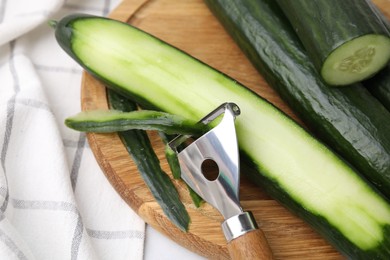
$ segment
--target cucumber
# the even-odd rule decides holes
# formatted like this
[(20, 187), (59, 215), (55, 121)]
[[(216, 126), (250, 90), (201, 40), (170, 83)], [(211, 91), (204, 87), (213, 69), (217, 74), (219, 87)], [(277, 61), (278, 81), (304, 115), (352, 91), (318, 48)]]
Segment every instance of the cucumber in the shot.
[(384, 194), (390, 199), (390, 113), (360, 84), (356, 84), (342, 88), (333, 88), (324, 83), (279, 7), (274, 2), (266, 0), (252, 1), (229, 0), (222, 5), (221, 1), (206, 1), (211, 9), (257, 69), (265, 78), (271, 87), (275, 89), (307, 126), (325, 143), (330, 146), (356, 168)]
[(362, 83), (366, 86), (366, 87), (369, 92), (374, 96), (385, 106), (388, 111), (390, 111), (390, 65), (388, 65), (381, 71), (378, 74)]
[[(184, 231), (188, 230), (190, 219), (189, 215), (181, 201), (178, 193), (170, 178), (161, 168), (159, 159), (157, 157), (152, 147), (146, 132), (142, 130), (129, 130), (127, 131), (123, 131), (118, 134), (137, 167), (140, 174), (144, 180), (152, 194), (162, 209), (167, 218), (179, 228)], [(107, 90), (110, 108), (128, 112), (136, 110), (137, 108), (136, 104), (121, 96), (111, 90)]]
[(106, 133), (123, 131), (135, 129), (146, 130), (155, 130), (162, 131), (168, 134), (187, 134), (200, 136), (207, 131), (207, 126), (192, 120), (189, 120), (180, 116), (157, 111), (143, 110), (127, 112), (116, 110), (93, 110), (91, 111), (83, 111), (75, 115), (65, 119), (65, 125), (75, 130), (87, 132)]
[(70, 15), (57, 22), (55, 33), (59, 45), (84, 68), (109, 87), (134, 100), (142, 106), (150, 109), (151, 107), (198, 121), (221, 104), (227, 102), (234, 102), (240, 107), (241, 113), (235, 122), (241, 158), (245, 157), (252, 166), (252, 178), (259, 182), (277, 199), (308, 222), (345, 254), (358, 257), (390, 257), (390, 204), (367, 182), (358, 175), (349, 165), (290, 118), (274, 106), (238, 82), (172, 46), (130, 25), (105, 18), (85, 15)]
[(308, 54), (325, 81), (331, 85), (346, 85), (358, 82), (368, 78), (375, 74), (387, 64), (390, 58), (390, 41), (389, 32), (380, 18), (377, 14), (374, 5), (368, 0), (307, 0), (277, 0), (277, 2), (289, 20), (306, 49)]

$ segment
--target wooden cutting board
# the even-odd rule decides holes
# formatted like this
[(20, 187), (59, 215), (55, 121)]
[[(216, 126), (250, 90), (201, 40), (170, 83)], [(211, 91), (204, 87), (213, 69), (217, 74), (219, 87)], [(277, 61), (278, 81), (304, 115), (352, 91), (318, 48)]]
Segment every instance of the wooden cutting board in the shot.
[[(202, 0), (187, 0), (183, 1), (171, 0), (124, 0), (110, 16), (115, 19), (127, 22), (140, 28), (185, 51), (208, 64), (236, 79), (284, 111), (299, 122), (297, 118), (273, 90), (268, 86), (206, 7)], [(182, 182), (173, 180), (190, 215), (191, 221), (188, 233), (184, 233), (174, 226), (164, 215), (138, 173), (136, 168), (122, 143), (116, 134), (96, 134), (90, 133), (87, 139), (99, 164), (108, 179), (115, 189), (134, 211), (151, 226), (176, 242), (194, 252), (211, 259), (225, 259), (229, 258), (224, 237), (221, 230), (220, 223), (222, 219), (218, 212), (209, 205), (205, 204), (199, 208), (195, 208), (188, 194), (188, 190)], [(306, 224), (264, 193), (260, 189), (249, 182), (243, 176), (241, 182), (240, 197), (243, 208), (252, 212), (264, 232), (277, 259), (344, 259), (339, 253)], [(82, 84), (82, 109), (86, 110), (107, 108), (106, 94), (104, 86), (84, 72)], [(155, 133), (151, 133), (152, 142), (161, 161), (163, 169), (170, 174), (169, 168), (164, 158), (163, 147)], [(390, 2), (386, 0), (375, 0), (388, 17), (390, 10)]]

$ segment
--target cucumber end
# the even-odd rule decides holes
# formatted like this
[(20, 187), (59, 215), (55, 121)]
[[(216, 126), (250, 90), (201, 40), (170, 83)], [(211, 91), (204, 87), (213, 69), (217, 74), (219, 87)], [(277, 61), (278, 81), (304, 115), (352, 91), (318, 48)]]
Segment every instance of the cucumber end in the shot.
[(367, 79), (376, 73), (386, 65), (390, 58), (390, 38), (384, 35), (371, 35), (365, 35), (354, 39), (342, 45), (332, 52), (324, 62), (321, 70), (321, 74), (326, 83), (330, 85), (339, 86), (348, 85)]

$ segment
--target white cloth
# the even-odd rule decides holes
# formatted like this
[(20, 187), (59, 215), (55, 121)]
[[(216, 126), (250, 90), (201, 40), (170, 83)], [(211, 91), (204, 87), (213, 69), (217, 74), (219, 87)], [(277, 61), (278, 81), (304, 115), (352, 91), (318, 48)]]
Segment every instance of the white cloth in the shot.
[(63, 122), (65, 118), (80, 111), (80, 100), (81, 68), (63, 52), (55, 41), (53, 29), (46, 24), (49, 19), (59, 19), (67, 14), (80, 12), (105, 16), (118, 5), (120, 0), (0, 0), (0, 249), (0, 259), (143, 259), (145, 224), (114, 191), (97, 164), (89, 147), (84, 134), (66, 128)]

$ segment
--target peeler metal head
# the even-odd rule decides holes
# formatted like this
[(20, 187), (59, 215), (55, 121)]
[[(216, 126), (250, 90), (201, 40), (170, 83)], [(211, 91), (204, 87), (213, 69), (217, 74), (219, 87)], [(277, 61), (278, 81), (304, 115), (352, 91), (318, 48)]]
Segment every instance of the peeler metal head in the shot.
[[(240, 115), (240, 109), (235, 103), (224, 103), (202, 119), (201, 122), (205, 124), (209, 124), (218, 118), (223, 117), (216, 126), (200, 137), (193, 141), (188, 145), (184, 145), (192, 136), (178, 136), (169, 143), (170, 147), (177, 152), (179, 162), (181, 169), (181, 178), (197, 193), (206, 201), (219, 210), (225, 219), (227, 219), (242, 213), (242, 209), (239, 202), (239, 183), (240, 185), (239, 154), (235, 126), (234, 122), (236, 116)], [(212, 171), (217, 171), (215, 178), (209, 179), (207, 165), (212, 165)], [(178, 148), (183, 145), (187, 147), (180, 149)]]

